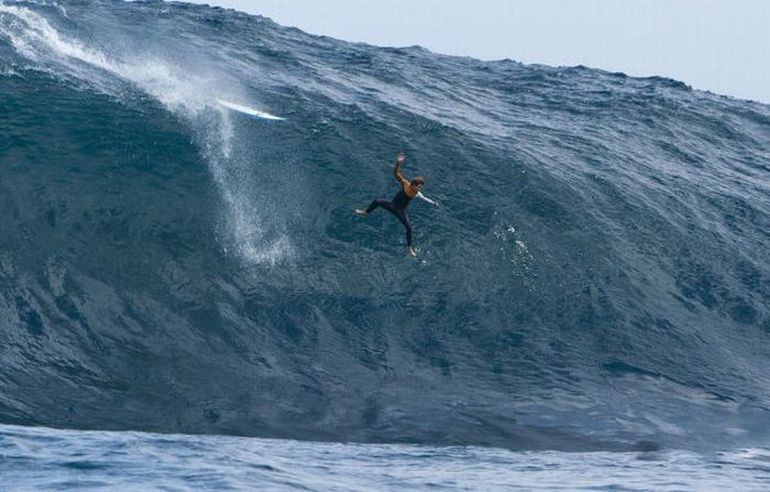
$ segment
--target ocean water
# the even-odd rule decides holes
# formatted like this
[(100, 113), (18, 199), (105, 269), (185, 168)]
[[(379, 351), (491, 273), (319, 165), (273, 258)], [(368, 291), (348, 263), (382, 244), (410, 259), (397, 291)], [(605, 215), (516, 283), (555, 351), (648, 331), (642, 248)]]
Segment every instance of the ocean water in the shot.
[(461, 490), (508, 491), (565, 490), (646, 491), (723, 490), (765, 491), (770, 485), (770, 452), (766, 449), (742, 449), (713, 453), (682, 451), (569, 453), (557, 451), (516, 451), (472, 446), (440, 447), (421, 445), (330, 443), (221, 436), (164, 435), (133, 432), (73, 431), (0, 425), (0, 483), (7, 491), (46, 490), (312, 490), (335, 491), (380, 490)]
[[(581, 67), (553, 67), (445, 56), (418, 47), (383, 48), (310, 35), (258, 16), (184, 3), (77, 0), (63, 2), (2, 0), (0, 4), (0, 423), (30, 428), (3, 427), (3, 440), (35, 443), (53, 428), (77, 429), (50, 437), (74, 453), (96, 440), (95, 460), (127, 438), (151, 445), (165, 439), (132, 432), (174, 434), (170, 455), (184, 454), (192, 442), (211, 450), (221, 438), (239, 449), (269, 449), (307, 466), (304, 453), (327, 453), (331, 468), (344, 466), (346, 480), (366, 480), (367, 459), (404, 477), (416, 466), (415, 486), (430, 486), (430, 461), (408, 463), (427, 448), (452, 470), (437, 478), (442, 484), (473, 487), (475, 473), (518, 479), (504, 471), (513, 462), (530, 462), (547, 470), (528, 486), (568, 484), (569, 471), (581, 466), (603, 488), (606, 465), (618, 461), (649, 478), (640, 488), (669, 487), (651, 477), (659, 465), (684, 479), (683, 489), (702, 488), (723, 462), (737, 463), (725, 477), (759, 480), (770, 436), (770, 106), (699, 91), (666, 77), (638, 78)], [(404, 174), (426, 176), (425, 194), (441, 203), (439, 210), (416, 202), (409, 207), (418, 258), (406, 257), (402, 226), (384, 211), (362, 219), (351, 211), (397, 191), (390, 169), (398, 151), (407, 153)], [(287, 118), (271, 122), (227, 110), (218, 98)], [(35, 454), (3, 463), (31, 481), (39, 462)], [(161, 466), (141, 450), (127, 458), (139, 469)], [(324, 472), (314, 470), (303, 487), (323, 488)], [(212, 474), (250, 474), (235, 463)], [(115, 471), (112, 486), (133, 476)]]

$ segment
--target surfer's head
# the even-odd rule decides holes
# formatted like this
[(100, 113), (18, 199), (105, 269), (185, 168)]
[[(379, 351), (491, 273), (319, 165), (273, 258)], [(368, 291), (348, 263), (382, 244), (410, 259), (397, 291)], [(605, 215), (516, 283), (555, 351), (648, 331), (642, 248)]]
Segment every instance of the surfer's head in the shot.
[(411, 184), (419, 189), (421, 189), (424, 187), (425, 181), (424, 177), (420, 176), (413, 177), (410, 181)]

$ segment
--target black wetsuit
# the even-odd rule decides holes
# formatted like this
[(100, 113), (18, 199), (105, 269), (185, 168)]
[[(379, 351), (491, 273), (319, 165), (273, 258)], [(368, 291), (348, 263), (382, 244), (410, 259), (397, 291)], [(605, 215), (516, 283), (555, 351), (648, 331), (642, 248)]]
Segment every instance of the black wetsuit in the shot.
[(412, 198), (409, 197), (404, 190), (400, 190), (395, 196), (391, 202), (383, 199), (377, 199), (372, 202), (366, 210), (367, 213), (370, 213), (379, 206), (394, 214), (404, 226), (406, 230), (406, 239), (408, 248), (412, 246), (412, 229), (406, 214), (406, 209)]

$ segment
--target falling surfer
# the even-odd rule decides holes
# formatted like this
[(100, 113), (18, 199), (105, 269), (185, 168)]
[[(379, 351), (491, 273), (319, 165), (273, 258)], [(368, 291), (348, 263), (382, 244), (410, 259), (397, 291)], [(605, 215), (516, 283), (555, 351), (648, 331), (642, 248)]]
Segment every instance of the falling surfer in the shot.
[(397, 217), (406, 230), (407, 252), (410, 256), (416, 256), (416, 252), (412, 244), (412, 229), (406, 213), (406, 209), (413, 198), (417, 197), (427, 202), (434, 207), (439, 207), (438, 203), (426, 197), (421, 192), (425, 184), (425, 180), (421, 175), (408, 180), (401, 174), (400, 170), (406, 156), (401, 152), (397, 157), (393, 173), (401, 188), (392, 200), (377, 199), (373, 200), (366, 210), (360, 209), (355, 209), (355, 213), (360, 216), (366, 216), (378, 207), (384, 208)]

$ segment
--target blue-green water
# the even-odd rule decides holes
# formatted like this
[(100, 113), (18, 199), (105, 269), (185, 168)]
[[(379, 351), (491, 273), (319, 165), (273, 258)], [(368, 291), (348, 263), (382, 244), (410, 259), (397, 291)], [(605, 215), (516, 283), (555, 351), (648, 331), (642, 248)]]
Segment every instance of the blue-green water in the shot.
[[(560, 68), (442, 56), (419, 48), (382, 48), (314, 36), (247, 14), (184, 3), (93, 1), (0, 2), (0, 415), (2, 423), (79, 429), (252, 436), (313, 441), (492, 446), (522, 451), (619, 452), (682, 449), (692, 452), (722, 452), (766, 446), (770, 427), (770, 303), (770, 106), (692, 90), (679, 82), (657, 77), (642, 79), (580, 67)], [(396, 192), (390, 166), (400, 149), (408, 154), (404, 174), (427, 176), (425, 193), (443, 206), (410, 205), (418, 258), (406, 257), (402, 227), (382, 210), (362, 220), (351, 210)], [(255, 119), (220, 107), (218, 97), (288, 118), (278, 122)]]

